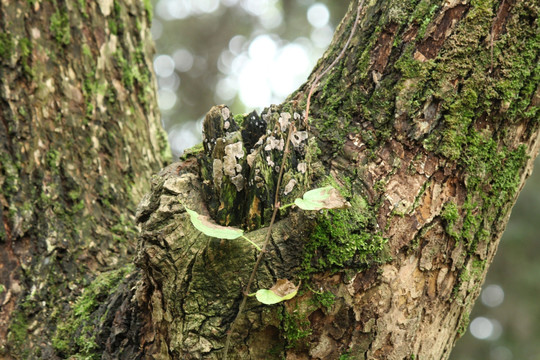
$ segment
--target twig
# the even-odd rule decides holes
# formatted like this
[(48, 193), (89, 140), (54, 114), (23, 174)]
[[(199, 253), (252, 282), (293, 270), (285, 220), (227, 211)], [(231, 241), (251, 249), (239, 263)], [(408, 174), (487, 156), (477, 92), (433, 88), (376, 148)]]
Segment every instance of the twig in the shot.
[(318, 85), (318, 83), (322, 77), (328, 73), (338, 62), (344, 55), (350, 43), (358, 25), (359, 20), (361, 11), (365, 0), (361, 0), (358, 6), (355, 21), (351, 30), (351, 32), (347, 40), (340, 53), (334, 60), (326, 69), (316, 76), (312, 83), (309, 91), (307, 100), (306, 105), (306, 115), (304, 121), (306, 128), (308, 125), (308, 121), (310, 105), (310, 100), (313, 92)]
[(289, 152), (289, 145), (293, 127), (293, 123), (290, 123), (285, 147), (277, 183), (276, 187), (276, 191), (274, 204), (274, 208), (268, 230), (261, 251), (260, 251), (253, 269), (247, 284), (244, 290), (243, 298), (235, 318), (230, 327), (225, 344), (224, 350), (223, 359), (227, 360), (227, 356), (231, 338), (235, 325), (245, 306), (250, 289), (261, 261), (263, 257), (270, 239), (273, 226), (277, 213), (280, 209), (279, 204), (279, 189), (280, 189), (284, 166)]
[[(289, 128), (285, 147), (282, 159), (276, 187), (274, 203), (274, 208), (271, 219), (261, 251), (259, 253), (247, 284), (244, 290), (243, 297), (236, 316), (232, 323), (228, 332), (224, 348), (223, 360), (227, 360), (227, 356), (234, 327), (243, 311), (245, 307), (250, 289), (261, 261), (264, 255), (266, 248), (269, 243), (273, 227), (277, 214), (280, 209), (279, 194), (285, 165), (290, 152), (289, 148), (290, 140), (294, 126), (291, 121)], [(344, 55), (357, 28), (361, 11), (365, 0), (360, 0), (355, 20), (349, 36), (339, 55), (326, 69), (316, 76), (310, 88), (308, 95), (306, 106), (306, 114), (304, 120), (306, 127), (308, 126), (308, 121), (310, 101), (312, 94), (321, 78), (333, 68)]]

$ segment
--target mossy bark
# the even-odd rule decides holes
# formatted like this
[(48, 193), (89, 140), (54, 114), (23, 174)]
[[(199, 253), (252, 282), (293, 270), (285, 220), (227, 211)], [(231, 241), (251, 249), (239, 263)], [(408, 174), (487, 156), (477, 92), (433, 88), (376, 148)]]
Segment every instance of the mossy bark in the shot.
[(109, 335), (111, 326), (105, 322), (123, 302), (109, 303), (108, 317), (91, 317), (115, 289), (126, 289), (120, 284), (130, 268), (137, 230), (134, 219), (136, 205), (148, 188), (148, 179), (163, 165), (162, 160), (167, 148), (159, 122), (151, 63), (153, 48), (149, 36), (150, 9), (146, 2), (126, 0), (104, 1), (33, 1), (0, 1), (0, 285), (0, 359), (65, 358), (76, 353), (91, 357)]
[[(132, 171), (138, 175), (126, 183), (142, 187), (159, 150), (150, 132), (129, 128), (148, 118), (154, 124), (154, 99), (145, 102), (146, 24), (142, 2), (100, 2), (82, 7), (68, 3), (28, 2), (29, 9), (0, 19), (14, 28), (0, 37), (3, 70), (15, 75), (2, 83), (3, 103), (25, 100), (36, 107), (3, 106), (4, 134), (8, 158), (2, 160), (3, 264), (8, 264), (12, 278), (2, 279), (11, 291), (3, 293), (2, 321), (9, 321), (2, 356), (58, 358), (72, 356), (113, 358), (220, 359), (226, 336), (235, 317), (258, 250), (244, 240), (212, 240), (193, 229), (184, 208), (214, 216), (220, 223), (244, 226), (251, 241), (263, 243), (281, 162), (286, 119), (296, 126), (296, 143), (286, 164), (281, 198), (285, 203), (310, 188), (329, 183), (337, 187), (352, 205), (351, 209), (311, 213), (289, 208), (281, 213), (253, 288), (269, 288), (279, 277), (303, 284), (297, 297), (279, 305), (263, 306), (251, 297), (232, 334), (230, 358), (239, 359), (444, 359), (467, 324), (468, 315), (493, 257), (512, 206), (538, 152), (539, 57), (539, 3), (523, 0), (405, 1), (366, 1), (358, 27), (343, 59), (321, 81), (313, 96), (308, 128), (301, 117), (312, 80), (336, 58), (352, 29), (358, 2), (353, 1), (331, 45), (306, 84), (281, 105), (268, 108), (261, 115), (268, 127), (261, 135), (246, 116), (234, 116), (222, 107), (212, 108), (205, 127), (210, 139), (222, 141), (222, 150), (205, 144), (152, 178), (152, 188), (139, 205), (136, 216), (142, 228), (135, 257), (142, 279), (128, 266), (130, 230), (123, 247), (113, 242), (115, 230), (130, 228), (132, 201), (119, 174)], [(96, 65), (96, 73), (111, 71), (113, 102), (100, 102), (101, 82), (84, 81), (91, 72), (72, 67)], [(66, 151), (64, 127), (77, 137), (82, 130), (94, 131), (76, 143), (84, 157)], [(41, 44), (11, 36), (27, 16), (34, 20), (20, 30), (49, 43), (49, 51), (40, 52)], [(108, 126), (122, 126), (122, 136), (101, 145), (100, 131)], [(42, 81), (30, 87), (42, 61), (61, 70), (61, 78), (43, 70)], [(59, 209), (73, 209), (67, 198), (82, 196), (82, 209), (60, 216)], [(25, 206), (17, 194), (34, 192), (39, 199)], [(35, 127), (16, 120), (37, 111)], [(93, 20), (70, 22), (72, 11)], [(86, 47), (73, 41), (76, 32), (90, 43)], [(80, 47), (82, 65), (69, 55)], [(105, 33), (91, 37), (88, 23)], [(44, 102), (37, 94), (52, 94), (55, 101)], [(98, 54), (102, 60), (92, 62), (83, 54)], [(140, 16), (113, 21), (128, 13)], [(30, 24), (42, 24), (48, 18), (36, 33)], [(55, 49), (67, 55), (52, 57)], [(42, 128), (41, 138), (30, 135)], [(224, 124), (231, 117), (238, 125)]]
[[(301, 115), (312, 80), (336, 58), (352, 29), (358, 4), (354, 0), (331, 45), (306, 84), (281, 105), (263, 110), (267, 128), (256, 143), (248, 135), (247, 117), (225, 127), (228, 117), (239, 120), (222, 107), (212, 108), (205, 123), (204, 144), (154, 179), (153, 189), (140, 206), (138, 216), (143, 228), (137, 260), (144, 274), (136, 299), (148, 306), (154, 334), (145, 352), (159, 358), (220, 358), (226, 335), (235, 316), (257, 252), (249, 243), (239, 240), (215, 241), (193, 230), (184, 207), (211, 214), (219, 222), (253, 229), (267, 225), (279, 168), (283, 118), (292, 119), (297, 131), (310, 131), (303, 148), (293, 150), (292, 157), (307, 162), (298, 193), (330, 182), (349, 200), (353, 208), (314, 214), (295, 209), (282, 211), (254, 288), (269, 288), (279, 277), (303, 283), (298, 296), (282, 304), (264, 307), (251, 297), (232, 334), (231, 359), (447, 359), (454, 344), (467, 327), (468, 314), (476, 298), (514, 202), (530, 171), (539, 148), (538, 111), (540, 92), (538, 2), (497, 0), (454, 1), (428, 0), (411, 1), (367, 1), (356, 32), (342, 60), (320, 82), (313, 96), (308, 129), (296, 113)], [(299, 166), (291, 160), (285, 163), (289, 179), (298, 179)], [(261, 245), (264, 228), (246, 234)], [(240, 174), (245, 178), (242, 187), (232, 186), (232, 179)], [(231, 171), (225, 172), (223, 164), (229, 161)]]

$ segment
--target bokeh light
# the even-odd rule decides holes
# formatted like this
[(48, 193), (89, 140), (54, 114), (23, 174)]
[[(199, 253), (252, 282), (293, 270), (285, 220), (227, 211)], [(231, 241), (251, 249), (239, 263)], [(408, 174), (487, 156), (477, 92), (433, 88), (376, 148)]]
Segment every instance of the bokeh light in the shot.
[(314, 27), (319, 28), (323, 27), (328, 24), (329, 19), (330, 15), (328, 8), (324, 4), (320, 3), (317, 3), (311, 6), (310, 6), (307, 12), (307, 18), (310, 24)]
[(495, 307), (499, 306), (503, 303), (504, 299), (504, 291), (501, 286), (497, 285), (487, 285), (483, 290), (481, 294), (481, 300), (483, 304), (489, 307)]
[(478, 339), (485, 340), (495, 340), (499, 338), (502, 333), (502, 326), (497, 320), (484, 317), (477, 317), (471, 321), (470, 326), (470, 331), (473, 336)]
[[(201, 120), (209, 107), (198, 113), (192, 110), (203, 102), (213, 104), (227, 103), (235, 113), (243, 113), (262, 109), (274, 103), (280, 103), (306, 80), (316, 61), (331, 41), (334, 30), (330, 8), (322, 1), (302, 0), (297, 3), (286, 3), (276, 0), (157, 0), (155, 4), (155, 17), (151, 31), (159, 52), (154, 59), (153, 65), (158, 85), (158, 103), (163, 115), (162, 123), (168, 133), (174, 155), (178, 156), (187, 148), (200, 141), (200, 135), (194, 126), (183, 125)], [(190, 26), (188, 32), (178, 31), (173, 34), (163, 35), (171, 28), (180, 29), (178, 19), (187, 22)], [(202, 40), (191, 42), (192, 32), (197, 32)], [(248, 19), (253, 29), (248, 32), (242, 30)], [(304, 16), (303, 23), (291, 21), (293, 16)]]

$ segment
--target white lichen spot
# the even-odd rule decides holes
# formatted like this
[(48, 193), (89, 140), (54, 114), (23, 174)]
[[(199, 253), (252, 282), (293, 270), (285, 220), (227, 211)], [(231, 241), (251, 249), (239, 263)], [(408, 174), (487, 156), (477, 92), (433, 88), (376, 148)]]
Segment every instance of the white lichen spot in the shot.
[(262, 145), (265, 137), (263, 136), (261, 136), (258, 141), (254, 144), (255, 147), (258, 146)]
[(229, 121), (225, 121), (224, 124), (224, 129), (226, 130), (230, 127), (230, 123)]
[(240, 174), (231, 178), (231, 181), (235, 186), (237, 190), (237, 191), (241, 191), (244, 187), (244, 179), (242, 175)]
[(300, 145), (302, 141), (306, 140), (308, 137), (308, 132), (306, 131), (295, 131), (297, 132), (293, 132), (291, 137), (291, 141), (295, 148), (296, 148)]
[(282, 139), (277, 139), (273, 136), (269, 136), (266, 141), (266, 145), (264, 149), (266, 151), (270, 151), (274, 149), (276, 149), (280, 151), (283, 151), (284, 147), (284, 140)]
[(265, 115), (265, 113), (261, 114), (261, 117), (267, 124), (271, 118), (271, 112), (269, 109)]
[(35, 39), (39, 39), (41, 37), (41, 33), (39, 29), (37, 28), (32, 28), (31, 31), (32, 37)]
[(238, 142), (225, 146), (225, 154), (229, 156), (232, 156), (238, 159), (240, 159), (244, 157), (245, 153), (241, 141), (238, 141)]
[(281, 131), (284, 132), (288, 127), (290, 123), (291, 115), (288, 113), (284, 112), (280, 114), (280, 117), (278, 121), (280, 125)]
[(286, 195), (290, 193), (293, 189), (294, 187), (297, 183), (297, 182), (294, 178), (290, 180), (285, 187), (284, 191), (284, 195)]
[(232, 156), (224, 156), (223, 161), (223, 171), (225, 175), (232, 177), (236, 175), (236, 159)]
[(257, 176), (254, 177), (254, 179), (256, 183), (256, 187), (259, 188), (263, 187), (264, 185), (263, 178), (257, 175)]
[(221, 187), (223, 175), (223, 162), (219, 159), (214, 159), (213, 164), (213, 174), (214, 184), (219, 188)]
[(269, 155), (268, 157), (267, 155), (266, 159), (269, 166), (272, 167), (274, 166), (274, 163)]
[(237, 172), (237, 159), (243, 158), (245, 154), (242, 146), (242, 142), (241, 141), (225, 146), (225, 155), (223, 158), (223, 170), (224, 174), (231, 177), (236, 176)]
[(56, 89), (55, 90), (54, 81), (52, 78), (50, 78), (45, 81), (45, 84), (49, 92), (50, 93), (54, 93)]
[(303, 174), (307, 171), (307, 164), (304, 162), (300, 162), (302, 163), (298, 163), (297, 168), (298, 171)]
[(118, 41), (117, 36), (112, 34), (108, 37), (108, 41), (104, 42), (100, 48), (99, 56), (96, 62), (96, 73), (100, 73), (98, 71), (104, 70), (107, 63), (108, 64), (112, 56), (116, 52)]
[(254, 152), (250, 154), (246, 157), (247, 162), (250, 167), (250, 168), (254, 166), (253, 165), (255, 158), (257, 154), (257, 152)]
[(223, 107), (221, 111), (222, 116), (224, 121), (229, 119), (230, 115), (230, 111), (229, 108), (225, 107)]
[(98, 0), (98, 3), (101, 11), (104, 16), (109, 16), (111, 12), (113, 4), (113, 0)]
[(242, 171), (242, 167), (241, 164), (236, 164), (235, 169), (237, 173), (240, 173)]

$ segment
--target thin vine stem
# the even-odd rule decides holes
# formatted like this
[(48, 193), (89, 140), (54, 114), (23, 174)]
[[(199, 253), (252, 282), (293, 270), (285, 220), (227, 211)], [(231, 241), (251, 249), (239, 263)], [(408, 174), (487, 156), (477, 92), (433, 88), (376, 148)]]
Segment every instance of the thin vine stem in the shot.
[[(259, 253), (247, 284), (243, 292), (243, 297), (236, 316), (231, 325), (228, 332), (224, 348), (223, 356), (223, 360), (227, 360), (228, 353), (230, 345), (231, 338), (236, 324), (245, 307), (251, 286), (253, 283), (258, 269), (270, 240), (273, 227), (277, 214), (280, 209), (279, 193), (283, 176), (284, 168), (290, 152), (290, 139), (295, 125), (291, 122), (289, 126), (287, 138), (275, 191), (274, 208), (264, 243)], [(339, 61), (344, 55), (352, 39), (358, 25), (362, 8), (365, 0), (360, 0), (358, 6), (355, 20), (348, 38), (340, 53), (326, 69), (317, 75), (311, 85), (306, 102), (306, 110), (304, 120), (306, 128), (309, 126), (309, 119), (310, 99), (321, 78), (329, 72)]]
[(251, 240), (245, 236), (243, 234), (241, 237), (253, 245), (257, 250), (262, 251), (262, 249), (256, 244)]
[(289, 152), (289, 145), (293, 127), (294, 127), (292, 123), (290, 123), (286, 144), (280, 168), (280, 172), (278, 177), (278, 181), (276, 187), (276, 191), (274, 204), (274, 208), (271, 219), (261, 251), (259, 253), (247, 284), (244, 290), (243, 297), (236, 316), (228, 332), (224, 350), (223, 359), (227, 360), (227, 356), (230, 345), (230, 342), (233, 331), (238, 319), (242, 313), (246, 304), (249, 292), (259, 266), (265, 252), (271, 236), (271, 232), (279, 209), (279, 190), (281, 186), (281, 181), (283, 174), (283, 170), (287, 156)]

